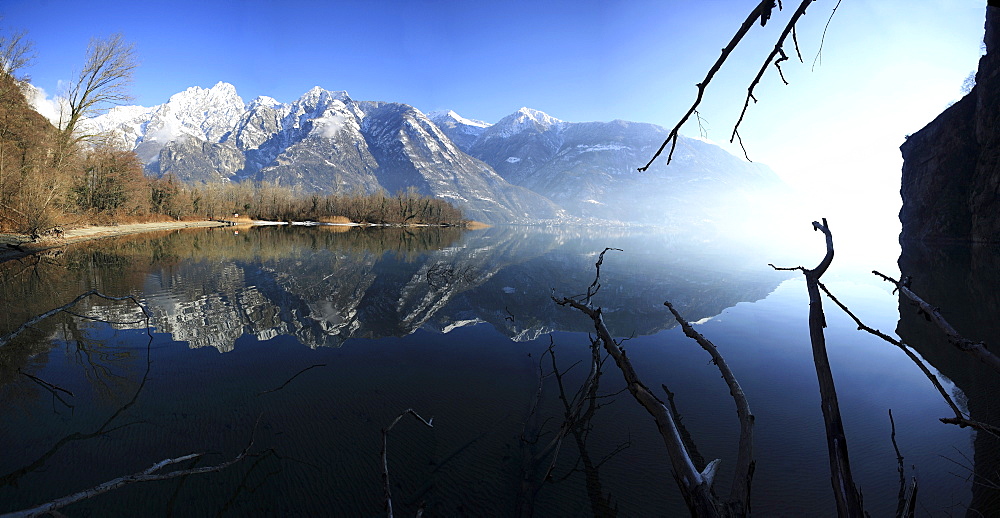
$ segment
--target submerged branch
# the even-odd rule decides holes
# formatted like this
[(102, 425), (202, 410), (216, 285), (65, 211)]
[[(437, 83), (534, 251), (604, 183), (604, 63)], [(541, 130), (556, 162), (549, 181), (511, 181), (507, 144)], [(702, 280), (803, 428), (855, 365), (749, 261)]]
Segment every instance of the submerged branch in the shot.
[(382, 446), (381, 450), (382, 470), (383, 487), (385, 500), (384, 504), (386, 513), (389, 518), (393, 516), (387, 457), (387, 442), (388, 434), (391, 430), (405, 415), (410, 414), (425, 425), (429, 427), (433, 428), (433, 418), (427, 420), (418, 414), (411, 408), (409, 408), (400, 413), (387, 428), (382, 429)]
[(894, 284), (901, 293), (915, 303), (919, 308), (920, 313), (924, 315), (944, 332), (949, 342), (962, 351), (974, 357), (998, 373), (1000, 373), (1000, 358), (987, 349), (985, 342), (976, 342), (962, 336), (942, 315), (939, 308), (931, 305), (921, 298), (910, 289), (908, 283), (896, 280), (877, 271), (871, 272), (886, 281)]
[(60, 498), (32, 508), (0, 515), (0, 518), (13, 518), (32, 517), (50, 513), (67, 505), (93, 497), (133, 483), (162, 480), (199, 474), (220, 471), (244, 459), (254, 442), (256, 423), (248, 444), (237, 456), (232, 459), (216, 465), (197, 468), (185, 469), (164, 473), (158, 473), (165, 467), (201, 457), (205, 453), (193, 453), (174, 458), (164, 459), (139, 472), (114, 479), (85, 490)]
[(300, 375), (309, 370), (318, 367), (325, 367), (327, 364), (315, 364), (301, 370), (294, 375), (286, 381), (280, 386), (270, 390), (260, 392), (257, 394), (258, 396), (270, 393), (275, 392), (282, 389), (286, 386), (292, 381)]

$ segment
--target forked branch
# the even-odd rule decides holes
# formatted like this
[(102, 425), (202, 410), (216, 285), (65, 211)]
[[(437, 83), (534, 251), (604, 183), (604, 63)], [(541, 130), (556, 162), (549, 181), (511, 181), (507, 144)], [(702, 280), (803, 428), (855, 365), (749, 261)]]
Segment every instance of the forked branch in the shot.
[(410, 414), (425, 425), (429, 427), (433, 428), (433, 417), (429, 420), (425, 419), (418, 414), (411, 408), (403, 411), (394, 419), (390, 425), (382, 430), (382, 446), (381, 450), (382, 472), (385, 510), (389, 518), (393, 516), (391, 493), (389, 481), (389, 477), (387, 455), (387, 442), (388, 434), (391, 430), (405, 415)]
[(716, 74), (757, 20), (761, 20), (761, 26), (765, 25), (771, 14), (774, 4), (774, 0), (761, 0), (744, 21), (727, 46), (723, 48), (720, 56), (709, 70), (704, 79), (696, 85), (698, 90), (696, 98), (692, 105), (679, 121), (670, 131), (668, 136), (645, 166), (638, 168), (640, 172), (645, 172), (669, 144), (670, 148), (666, 162), (670, 163), (677, 141), (680, 129), (696, 111), (703, 98), (705, 90)]
[(738, 381), (724, 358), (713, 343), (693, 328), (668, 301), (664, 303), (684, 330), (685, 335), (693, 339), (712, 356), (712, 361), (719, 369), (723, 378), (729, 387), (731, 395), (736, 403), (737, 415), (740, 422), (740, 435), (738, 453), (736, 465), (736, 478), (731, 487), (729, 505), (736, 507), (741, 515), (750, 515), (750, 491), (755, 464), (753, 457), (753, 430), (755, 418), (750, 409), (748, 401)]
[[(689, 109), (669, 132), (667, 137), (645, 166), (637, 168), (641, 172), (646, 171), (668, 146), (670, 146), (667, 158), (667, 164), (671, 162), (681, 128), (697, 110), (704, 97), (707, 86), (754, 24), (759, 20), (762, 26), (766, 25), (775, 6), (775, 0), (762, 0), (752, 10), (709, 70), (704, 79), (696, 85), (698, 91), (694, 101)], [(774, 63), (783, 82), (787, 84), (779, 64), (788, 59), (784, 49), (785, 40), (791, 33), (797, 56), (801, 62), (801, 56), (795, 31), (796, 25), (805, 12), (808, 5), (816, 0), (802, 0), (776, 41), (773, 49), (765, 59), (758, 73), (750, 84), (744, 107), (734, 128), (729, 142), (738, 139), (742, 149), (743, 145), (738, 130), (743, 120), (751, 100), (755, 101), (754, 90), (769, 66)], [(781, 3), (777, 2), (778, 10), (782, 8)]]
[(821, 222), (812, 222), (813, 229), (825, 233), (827, 252), (817, 267), (811, 270), (803, 267), (787, 268), (779, 268), (772, 266), (776, 269), (797, 269), (802, 271), (805, 277), (809, 299), (809, 315), (808, 322), (814, 362), (820, 389), (822, 411), (826, 432), (831, 475), (838, 515), (842, 517), (864, 517), (861, 494), (855, 486), (851, 472), (846, 436), (844, 430), (834, 381), (827, 353), (824, 330), (826, 323), (819, 286), (819, 279), (829, 267), (834, 256), (832, 233), (825, 218)]

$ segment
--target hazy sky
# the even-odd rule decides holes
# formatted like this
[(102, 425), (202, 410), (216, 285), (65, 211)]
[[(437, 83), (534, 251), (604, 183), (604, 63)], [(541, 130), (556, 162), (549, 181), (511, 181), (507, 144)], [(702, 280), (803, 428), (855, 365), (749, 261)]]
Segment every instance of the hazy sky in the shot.
[[(466, 117), (493, 122), (525, 105), (569, 122), (622, 119), (672, 126), (695, 98), (696, 86), (756, 0), (548, 1), (473, 0), (343, 1), (97, 1), (3, 0), (0, 6), (4, 31), (25, 29), (37, 48), (38, 60), (28, 71), (34, 84), (53, 94), (83, 63), (88, 38), (120, 32), (136, 44), (141, 63), (134, 81), (135, 104), (156, 105), (189, 86), (209, 87), (219, 81), (231, 82), (246, 101), (263, 94), (288, 103), (315, 85), (332, 90), (346, 90), (355, 99), (403, 102), (425, 111), (452, 109)], [(824, 28), (837, 0), (817, 0), (803, 19), (797, 34), (805, 64), (797, 62), (791, 45), (783, 69), (791, 84), (784, 87), (772, 68), (764, 78), (741, 132), (751, 160), (767, 163), (796, 187), (813, 188), (817, 210), (839, 211), (850, 204), (854, 213), (891, 226), (898, 207), (899, 144), (960, 96), (963, 79), (976, 67), (981, 50), (985, 5), (984, 0), (844, 0), (829, 26), (820, 65), (813, 66)], [(710, 85), (701, 112), (708, 124), (708, 137), (740, 155), (739, 148), (727, 142), (753, 76), (798, 1), (784, 0), (785, 8), (764, 29), (757, 25), (726, 68)], [(698, 136), (697, 125), (688, 125), (682, 132)]]

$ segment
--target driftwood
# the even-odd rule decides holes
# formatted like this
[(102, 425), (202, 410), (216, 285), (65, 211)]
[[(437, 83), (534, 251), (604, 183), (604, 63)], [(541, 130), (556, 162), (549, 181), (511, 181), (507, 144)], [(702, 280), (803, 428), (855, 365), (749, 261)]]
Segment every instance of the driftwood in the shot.
[(712, 492), (712, 483), (719, 463), (718, 459), (710, 462), (701, 472), (695, 467), (671, 413), (666, 407), (639, 378), (625, 352), (610, 334), (604, 322), (600, 307), (596, 309), (569, 298), (554, 299), (557, 304), (574, 308), (588, 316), (594, 323), (596, 333), (604, 348), (614, 360), (624, 376), (629, 391), (653, 418), (667, 448), (675, 478), (684, 496), (686, 503), (694, 516), (723, 516), (723, 507)]
[(201, 457), (205, 453), (193, 453), (174, 458), (164, 459), (139, 472), (114, 479), (85, 490), (77, 492), (32, 508), (0, 515), (0, 518), (21, 518), (39, 516), (44, 514), (51, 513), (60, 508), (134, 483), (169, 479), (217, 471), (224, 469), (240, 461), (246, 456), (254, 441), (252, 432), (248, 445), (234, 458), (216, 465), (180, 470), (164, 473), (159, 473), (165, 467)]
[(826, 254), (818, 266), (812, 269), (802, 267), (782, 268), (771, 265), (775, 270), (801, 270), (805, 276), (810, 307), (808, 319), (813, 356), (820, 389), (822, 411), (826, 431), (832, 483), (839, 517), (863, 517), (862, 497), (855, 485), (851, 473), (846, 436), (844, 430), (834, 381), (829, 363), (823, 329), (826, 325), (819, 285), (819, 280), (832, 263), (834, 252), (832, 234), (825, 218), (821, 222), (812, 222), (813, 229), (824, 233), (826, 240)]
[(963, 427), (970, 427), (1000, 437), (1000, 428), (989, 424), (970, 419), (961, 411), (950, 395), (937, 378), (917, 355), (911, 349), (908, 345), (886, 334), (863, 323), (851, 310), (829, 291), (823, 283), (819, 283), (819, 288), (850, 317), (855, 321), (859, 329), (874, 335), (900, 348), (920, 369), (933, 385), (956, 416), (952, 418), (941, 418), (940, 421), (947, 424), (953, 424)]
[(668, 301), (664, 303), (682, 327), (685, 335), (693, 339), (712, 356), (712, 361), (719, 369), (725, 381), (736, 404), (737, 415), (740, 423), (740, 435), (736, 468), (736, 479), (732, 485), (729, 500), (729, 505), (736, 508), (739, 515), (750, 515), (750, 491), (755, 465), (753, 454), (753, 436), (754, 418), (747, 399), (738, 381), (723, 357), (714, 344), (693, 328)]
[(394, 419), (390, 425), (382, 430), (382, 446), (381, 451), (382, 471), (382, 475), (384, 495), (384, 505), (386, 513), (389, 518), (393, 516), (391, 491), (390, 489), (388, 465), (387, 454), (387, 446), (388, 434), (391, 430), (405, 415), (410, 414), (425, 425), (429, 427), (433, 428), (433, 418), (426, 420), (411, 408), (403, 411)]
[(940, 328), (945, 334), (949, 342), (962, 351), (974, 357), (998, 373), (1000, 373), (1000, 358), (991, 352), (984, 342), (976, 342), (964, 337), (956, 331), (940, 312), (940, 308), (930, 305), (911, 290), (906, 282), (901, 282), (874, 270), (872, 273), (895, 285), (901, 294), (907, 297), (919, 307), (919, 311)]
[[(592, 320), (597, 338), (605, 350), (614, 361), (622, 373), (629, 391), (640, 405), (652, 416), (667, 449), (675, 480), (692, 515), (698, 517), (743, 516), (749, 513), (749, 498), (736, 502), (723, 502), (715, 495), (712, 486), (721, 459), (712, 460), (700, 472), (696, 467), (690, 451), (682, 436), (682, 431), (671, 410), (640, 379), (620, 343), (613, 338), (604, 321), (601, 308), (592, 306), (591, 299), (594, 292), (589, 287), (584, 301), (568, 297), (558, 298), (552, 297), (554, 302), (562, 306), (569, 306), (583, 313)], [(742, 475), (752, 476), (753, 463), (749, 447), (741, 455), (741, 469), (733, 483), (744, 488), (733, 488), (732, 495), (746, 495), (750, 484), (749, 479), (744, 480)], [(741, 404), (738, 394), (742, 394), (742, 389), (734, 390), (730, 384), (740, 415), (746, 410), (743, 430), (752, 430), (752, 417), (744, 397)], [(600, 286), (596, 278), (591, 287)], [(603, 251), (597, 265), (603, 262)], [(716, 362), (724, 366), (725, 361)]]

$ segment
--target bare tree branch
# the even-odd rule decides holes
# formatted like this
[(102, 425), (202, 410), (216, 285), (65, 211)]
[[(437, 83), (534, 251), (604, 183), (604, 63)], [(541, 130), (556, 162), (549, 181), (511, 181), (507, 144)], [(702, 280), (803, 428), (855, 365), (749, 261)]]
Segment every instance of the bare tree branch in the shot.
[(667, 307), (681, 326), (686, 336), (692, 338), (711, 355), (712, 361), (719, 369), (723, 378), (729, 387), (731, 395), (736, 403), (737, 413), (740, 423), (740, 435), (736, 468), (736, 478), (731, 487), (729, 502), (742, 510), (742, 514), (750, 515), (750, 491), (755, 465), (753, 457), (753, 436), (754, 418), (747, 399), (738, 381), (724, 358), (713, 343), (693, 328), (668, 301), (663, 303)]
[(669, 144), (671, 145), (667, 160), (669, 165), (677, 142), (680, 129), (695, 112), (703, 99), (704, 93), (708, 85), (734, 50), (756, 21), (760, 18), (761, 26), (765, 25), (771, 14), (774, 4), (774, 0), (762, 0), (750, 13), (732, 38), (727, 46), (723, 48), (720, 56), (710, 69), (703, 80), (696, 85), (698, 92), (695, 100), (692, 105), (682, 117), (675, 127), (670, 130), (667, 137), (646, 165), (637, 169), (641, 172), (645, 172)]
[(21, 30), (8, 35), (4, 34), (0, 36), (0, 71), (20, 80), (17, 76), (19, 70), (32, 64), (36, 57), (34, 46), (34, 42), (28, 40), (26, 31)]
[(841, 3), (841, 0), (838, 0), (831, 13), (827, 21), (822, 34), (820, 43), (818, 51), (811, 68), (814, 71), (817, 64), (822, 64), (822, 52), (825, 41), (825, 37), (830, 24), (835, 14)]
[(157, 473), (164, 468), (185, 461), (201, 457), (205, 453), (193, 453), (175, 458), (162, 460), (139, 472), (114, 479), (85, 490), (77, 492), (32, 508), (0, 515), (0, 518), (18, 518), (39, 516), (56, 510), (67, 505), (93, 497), (133, 483), (170, 479), (180, 477), (218, 471), (224, 469), (242, 460), (252, 446), (254, 441), (252, 431), (249, 444), (234, 458), (217, 465), (172, 471), (167, 473)]
[(132, 80), (132, 75), (138, 64), (134, 43), (127, 43), (121, 33), (111, 34), (107, 39), (92, 38), (88, 46), (87, 58), (84, 66), (77, 78), (70, 86), (66, 95), (68, 114), (61, 114), (59, 126), (67, 142), (77, 142), (87, 135), (73, 137), (81, 120), (95, 115), (106, 105), (120, 105), (133, 99), (128, 90)]
[(918, 305), (919, 311), (940, 328), (945, 334), (949, 342), (962, 351), (974, 357), (1000, 374), (1000, 358), (989, 350), (984, 342), (975, 342), (960, 335), (943, 316), (938, 308), (931, 305), (922, 299), (909, 288), (908, 283), (898, 281), (877, 271), (873, 271), (872, 273), (895, 285), (899, 292)]
[(425, 425), (429, 427), (433, 428), (433, 418), (426, 420), (418, 414), (411, 408), (409, 408), (400, 413), (387, 428), (382, 429), (382, 447), (381, 451), (382, 469), (382, 474), (386, 514), (389, 518), (393, 517), (391, 493), (389, 481), (389, 477), (387, 455), (387, 442), (388, 434), (391, 430), (405, 415), (410, 414)]
[[(780, 64), (781, 62), (788, 59), (784, 52), (783, 47), (785, 39), (791, 32), (798, 21), (805, 13), (807, 8), (814, 0), (801, 0), (799, 7), (795, 10), (775, 44), (774, 48), (765, 60), (760, 69), (748, 88), (748, 92), (743, 109), (734, 127), (730, 141), (732, 143), (737, 135), (737, 131), (742, 122), (749, 107), (750, 101), (757, 101), (753, 94), (755, 88), (774, 59), (779, 56), (781, 57), (774, 63), (776, 67), (781, 75)], [(782, 75), (781, 79), (785, 84), (789, 84)]]

